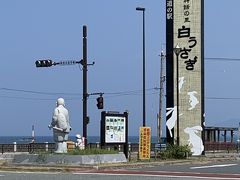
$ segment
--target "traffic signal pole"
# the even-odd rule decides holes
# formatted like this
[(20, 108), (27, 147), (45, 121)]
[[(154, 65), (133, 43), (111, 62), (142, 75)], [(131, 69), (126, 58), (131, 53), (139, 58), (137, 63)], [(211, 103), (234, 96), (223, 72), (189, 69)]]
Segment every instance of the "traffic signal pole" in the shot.
[(83, 60), (82, 58), (83, 62), (82, 64), (83, 68), (83, 137), (85, 137), (85, 148), (87, 145), (87, 122), (88, 124), (87, 119), (87, 100), (88, 96), (87, 89), (87, 26), (83, 26)]
[(93, 65), (96, 63), (94, 62), (90, 64), (87, 63), (87, 26), (83, 26), (83, 58), (79, 61), (73, 61), (75, 60), (69, 61), (65, 61), (55, 62), (49, 59), (37, 60), (35, 63), (35, 64), (37, 68), (42, 67), (49, 67), (57, 65), (68, 65), (81, 64), (83, 68), (83, 109), (83, 131), (82, 136), (85, 137), (85, 148), (87, 145), (87, 140), (88, 142), (87, 135), (87, 125), (89, 122), (89, 118), (87, 114), (87, 101), (89, 96), (92, 95), (100, 95), (102, 99), (102, 105), (100, 109), (103, 109), (103, 100), (102, 95), (105, 93), (96, 93), (88, 94), (87, 89), (87, 66), (89, 65)]

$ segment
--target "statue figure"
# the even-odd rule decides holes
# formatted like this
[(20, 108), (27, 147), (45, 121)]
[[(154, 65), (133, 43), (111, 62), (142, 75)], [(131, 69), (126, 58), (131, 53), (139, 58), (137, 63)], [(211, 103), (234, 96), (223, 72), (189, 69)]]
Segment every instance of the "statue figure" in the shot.
[(55, 153), (67, 153), (67, 145), (66, 141), (68, 140), (68, 135), (71, 129), (69, 122), (69, 116), (68, 111), (65, 107), (65, 103), (63, 98), (58, 98), (56, 104), (57, 107), (54, 110), (53, 116), (52, 117), (52, 121), (50, 125), (49, 126), (50, 130), (52, 127), (53, 131), (53, 135), (56, 147)]
[(76, 137), (77, 141), (75, 145), (75, 146), (81, 150), (84, 150), (85, 148), (85, 144), (84, 143), (85, 139), (83, 136), (82, 138), (80, 134), (76, 134)]

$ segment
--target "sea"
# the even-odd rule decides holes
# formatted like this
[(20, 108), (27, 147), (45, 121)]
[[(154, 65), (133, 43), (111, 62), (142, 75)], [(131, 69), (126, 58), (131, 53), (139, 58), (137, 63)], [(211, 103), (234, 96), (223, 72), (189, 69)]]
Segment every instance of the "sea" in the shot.
[[(32, 137), (30, 136), (0, 136), (0, 144), (12, 144), (15, 142), (18, 144), (27, 144), (31, 142), (32, 141)], [(54, 143), (53, 136), (35, 136), (34, 141), (35, 139), (35, 143), (46, 143), (46, 142), (50, 143)], [(98, 143), (101, 141), (99, 136), (88, 136), (88, 143)], [(139, 137), (137, 136), (129, 136), (128, 138), (128, 142), (131, 143), (139, 143)], [(151, 139), (151, 143), (158, 143), (158, 137), (156, 136), (152, 136)], [(76, 142), (76, 137), (74, 136), (69, 136), (69, 140)], [(237, 136), (234, 136), (233, 142), (237, 142), (238, 138)], [(162, 138), (162, 142), (166, 142), (166, 138)], [(227, 137), (227, 141), (230, 141), (230, 137)], [(221, 136), (220, 141), (223, 141), (223, 137), (222, 138)]]
[[(27, 144), (31, 142), (32, 141), (32, 137), (30, 136), (0, 136), (0, 144), (12, 144), (15, 142), (18, 144)], [(46, 142), (50, 143), (54, 143), (53, 136), (36, 136), (34, 137), (35, 143), (46, 143)], [(88, 143), (98, 143), (101, 141), (99, 136), (89, 136), (88, 139)], [(139, 141), (139, 137), (137, 136), (129, 136), (128, 138), (128, 142), (131, 143), (138, 143)], [(158, 138), (156, 136), (152, 136), (151, 139), (151, 143), (156, 143), (158, 142)], [(74, 136), (69, 136), (69, 140), (76, 142), (76, 137)]]

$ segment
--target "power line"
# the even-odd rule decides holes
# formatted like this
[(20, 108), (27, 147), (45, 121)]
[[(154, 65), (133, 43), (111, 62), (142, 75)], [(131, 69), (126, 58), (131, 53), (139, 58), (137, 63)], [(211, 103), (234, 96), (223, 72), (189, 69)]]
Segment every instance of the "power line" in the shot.
[[(138, 94), (122, 94), (114, 95), (110, 96), (112, 95), (108, 96), (103, 96), (106, 98), (112, 98), (124, 96), (138, 96), (142, 95), (142, 92)], [(146, 93), (146, 95), (155, 95), (159, 93), (157, 92), (154, 92), (150, 93)]]
[(207, 97), (204, 99), (215, 100), (240, 100), (240, 97)]
[[(21, 89), (7, 88), (0, 88), (0, 90), (11, 91), (17, 92), (30, 93), (35, 94), (52, 95), (76, 95), (78, 96), (83, 94), (81, 93), (74, 93), (58, 92), (45, 92), (41, 91), (25, 90)], [(129, 91), (113, 92), (106, 92), (103, 94), (114, 95), (123, 95), (127, 94), (125, 95), (133, 94), (142, 93), (142, 90), (131, 90)], [(149, 89), (145, 89), (148, 91), (156, 90), (156, 88), (147, 88)]]
[[(82, 96), (82, 94), (80, 93), (72, 93), (54, 92), (48, 92), (38, 91), (28, 90), (9, 88), (0, 88), (0, 90), (14, 92), (26, 93), (33, 94), (50, 95), (50, 96), (61, 95), (70, 96), (74, 96), (76, 97), (65, 97), (66, 100), (75, 100), (81, 98), (76, 96)], [(142, 90), (133, 90), (129, 91), (113, 92), (111, 92), (103, 93), (106, 95), (105, 98), (110, 98), (124, 96), (142, 95)], [(22, 97), (14, 96), (9, 96), (0, 95), (0, 97), (5, 98), (17, 99), (30, 100), (55, 100), (52, 98), (38, 98), (26, 97), (20, 96)], [(147, 95), (156, 94), (156, 92), (150, 92), (156, 90), (156, 88), (148, 88), (150, 89), (145, 89), (150, 93), (147, 93)], [(88, 98), (91, 99), (95, 99), (93, 98)]]
[[(56, 95), (75, 96), (82, 96), (82, 94), (80, 93), (75, 93), (57, 92), (48, 92), (38, 91), (28, 90), (9, 88), (0, 88), (0, 92), (2, 89), (3, 91), (20, 92), (33, 94), (52, 95), (50, 96)], [(105, 94), (105, 98), (111, 98), (125, 96), (135, 96), (142, 95), (142, 90), (128, 90), (130, 91), (111, 92), (107, 92), (103, 94)], [(32, 100), (56, 100), (52, 98), (43, 98), (25, 97), (12, 96), (6, 95), (7, 96), (1, 95), (0, 96), (0, 97), (5, 98), (19, 99)], [(205, 97), (205, 99), (210, 100), (240, 100), (240, 97)], [(156, 87), (154, 88), (149, 88), (145, 90), (148, 91), (147, 95), (153, 95), (157, 94), (156, 90), (158, 90)], [(65, 97), (66, 99), (71, 100), (76, 100), (80, 98), (81, 97)], [(91, 99), (95, 99), (93, 98), (88, 98)], [(153, 91), (155, 92), (152, 92)]]
[[(132, 94), (141, 93), (141, 95), (143, 90), (130, 90), (132, 91), (128, 91), (114, 92), (107, 92), (103, 94), (116, 95), (121, 95), (124, 94), (122, 95), (127, 94), (127, 95)], [(154, 88), (150, 88), (146, 89), (146, 91), (151, 91), (156, 89)]]
[(75, 95), (79, 96), (83, 94), (80, 93), (70, 93), (56, 92), (52, 93), (54, 92), (43, 92), (39, 91), (25, 90), (21, 89), (5, 88), (0, 88), (0, 90), (9, 91), (19, 92), (28, 93), (35, 94), (50, 95)]
[(46, 98), (31, 98), (23, 97), (9, 96), (4, 96), (0, 95), (1, 98), (14, 99), (30, 100), (45, 100), (43, 101), (48, 100), (52, 100), (50, 101), (55, 100), (57, 99), (50, 98), (44, 99)]
[(218, 57), (205, 57), (207, 58), (203, 58), (207, 60), (220, 61), (231, 61), (240, 62), (240, 59), (238, 58), (232, 58)]

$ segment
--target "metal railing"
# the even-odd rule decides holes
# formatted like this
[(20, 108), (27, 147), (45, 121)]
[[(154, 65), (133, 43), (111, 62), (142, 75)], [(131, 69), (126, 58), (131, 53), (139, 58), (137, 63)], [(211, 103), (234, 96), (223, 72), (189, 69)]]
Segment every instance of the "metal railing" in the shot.
[[(49, 143), (45, 142), (47, 143), (39, 143), (19, 144), (15, 143), (11, 144), (0, 144), (1, 151), (2, 155), (3, 153), (18, 152), (27, 152), (31, 153), (43, 151), (54, 152), (55, 148), (55, 144), (53, 143)], [(237, 143), (225, 142), (205, 142), (205, 151), (213, 151), (211, 152), (224, 151), (228, 152), (231, 151), (236, 151), (240, 150), (238, 147), (239, 147)], [(118, 150), (119, 152), (123, 152), (123, 145), (105, 146), (101, 147), (100, 143), (89, 143), (86, 148), (90, 148), (90, 149), (94, 148), (111, 149)], [(135, 153), (139, 151), (139, 144), (137, 143), (129, 143), (128, 148), (130, 153)], [(151, 146), (151, 151), (155, 151), (157, 147), (158, 149), (158, 144), (156, 143), (152, 143)], [(73, 145), (72, 144), (71, 148), (75, 146)]]

